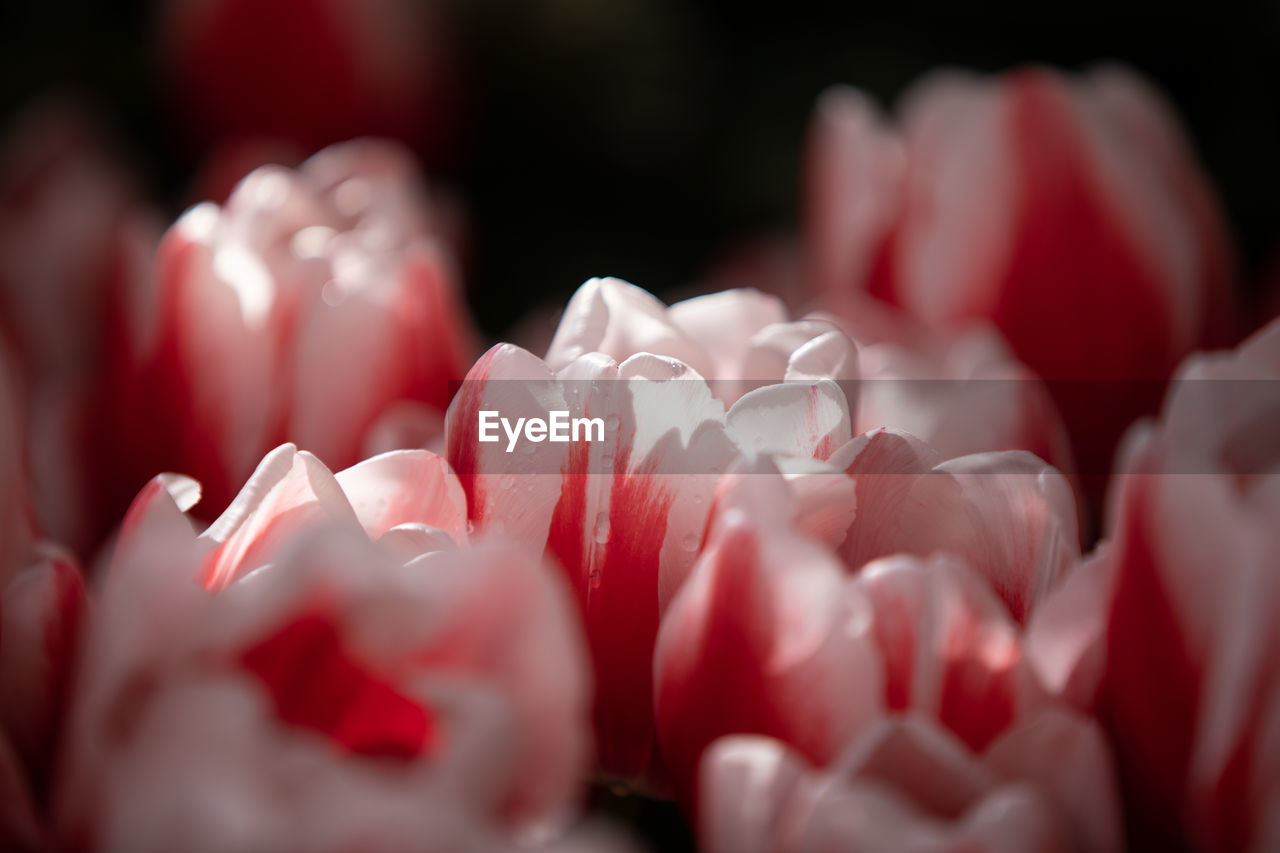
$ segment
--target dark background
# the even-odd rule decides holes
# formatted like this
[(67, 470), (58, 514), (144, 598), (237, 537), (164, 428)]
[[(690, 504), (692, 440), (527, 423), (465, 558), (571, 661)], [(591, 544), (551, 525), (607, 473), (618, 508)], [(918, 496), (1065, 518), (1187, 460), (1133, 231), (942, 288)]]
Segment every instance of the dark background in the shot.
[[(995, 71), (1033, 60), (1075, 69), (1101, 59), (1122, 59), (1152, 78), (1176, 105), (1203, 163), (1219, 188), (1245, 257), (1248, 288), (1280, 243), (1280, 2), (1221, 3), (1197, 12), (1105, 2), (988, 4), (979, 15), (965, 4), (772, 2), (711, 0), (455, 0), (447, 9), (463, 65), (459, 77), (466, 106), (454, 150), (431, 165), (432, 177), (458, 189), (469, 205), (471, 242), (467, 279), (471, 303), (485, 332), (498, 336), (530, 308), (556, 305), (589, 275), (617, 274), (659, 293), (676, 292), (693, 282), (718, 253), (737, 240), (794, 226), (801, 142), (810, 108), (824, 86), (841, 81), (867, 89), (887, 105), (922, 72), (943, 64)], [(152, 196), (175, 215), (198, 164), (198, 153), (176, 143), (153, 45), (152, 8), (145, 2), (0, 1), (0, 119), (7, 120), (34, 95), (53, 86), (89, 94), (128, 146)]]

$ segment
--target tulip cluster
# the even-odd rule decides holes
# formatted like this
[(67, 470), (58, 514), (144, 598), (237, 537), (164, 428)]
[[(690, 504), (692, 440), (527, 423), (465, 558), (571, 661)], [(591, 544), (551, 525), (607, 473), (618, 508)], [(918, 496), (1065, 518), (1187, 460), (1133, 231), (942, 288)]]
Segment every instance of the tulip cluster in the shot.
[[(27, 851), (627, 850), (626, 831), (594, 823), (599, 796), (675, 803), (702, 848), (713, 851), (1266, 851), (1280, 840), (1280, 321), (1236, 341), (1231, 254), (1220, 212), (1165, 106), (1130, 73), (1108, 68), (1076, 79), (1037, 69), (990, 80), (945, 75), (922, 84), (892, 127), (855, 91), (824, 94), (814, 120), (800, 258), (778, 271), (742, 263), (719, 273), (730, 286), (670, 304), (619, 278), (591, 278), (568, 301), (545, 351), (499, 342), (477, 359), (447, 221), (405, 150), (370, 138), (327, 147), (295, 168), (264, 166), (245, 175), (223, 201), (198, 203), (164, 230), (124, 174), (63, 107), (29, 119), (5, 155), (0, 218), (0, 848)], [(216, 39), (188, 56), (193, 67), (216, 53)]]

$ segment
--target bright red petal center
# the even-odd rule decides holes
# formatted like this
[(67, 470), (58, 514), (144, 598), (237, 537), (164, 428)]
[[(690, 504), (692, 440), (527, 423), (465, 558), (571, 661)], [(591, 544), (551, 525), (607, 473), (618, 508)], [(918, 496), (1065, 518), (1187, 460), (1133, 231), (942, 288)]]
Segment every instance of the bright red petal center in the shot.
[(239, 663), (259, 678), (270, 692), (278, 716), (283, 722), (323, 733), (348, 751), (365, 756), (410, 759), (435, 751), (439, 732), (430, 709), (397, 691), (395, 687), (353, 658), (344, 647), (342, 637), (331, 620), (319, 614), (303, 615), (242, 653)]

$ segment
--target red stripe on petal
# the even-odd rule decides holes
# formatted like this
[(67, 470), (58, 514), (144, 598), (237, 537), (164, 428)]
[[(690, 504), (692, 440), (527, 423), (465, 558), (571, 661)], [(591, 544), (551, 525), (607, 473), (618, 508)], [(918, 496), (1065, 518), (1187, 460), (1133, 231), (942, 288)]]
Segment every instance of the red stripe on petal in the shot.
[(429, 708), (403, 694), (377, 674), (367, 669), (347, 651), (337, 626), (323, 614), (305, 614), (240, 654), (240, 664), (260, 679), (269, 692), (278, 717), (287, 724), (320, 732), (346, 750), (361, 756), (410, 760), (434, 752), (440, 742), (436, 721)]

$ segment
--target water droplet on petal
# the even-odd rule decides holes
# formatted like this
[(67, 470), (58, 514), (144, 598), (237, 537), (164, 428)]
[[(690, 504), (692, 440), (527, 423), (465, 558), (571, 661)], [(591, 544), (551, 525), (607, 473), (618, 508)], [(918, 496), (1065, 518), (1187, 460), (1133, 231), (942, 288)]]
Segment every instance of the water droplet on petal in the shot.
[(694, 533), (689, 533), (682, 539), (682, 544), (685, 549), (689, 551), (696, 551), (700, 544), (700, 537)]
[(504, 490), (510, 489), (514, 483), (514, 478), (509, 472), (501, 476), (498, 483), (499, 487)]
[(607, 513), (602, 512), (597, 515), (594, 528), (594, 538), (597, 543), (602, 544), (607, 543), (610, 537), (610, 521)]
[(592, 568), (589, 573), (589, 584), (592, 589), (598, 589), (601, 583), (602, 571), (598, 568)]
[(617, 430), (620, 424), (620, 417), (616, 414), (611, 414), (606, 417), (605, 422), (606, 429), (610, 431)]

